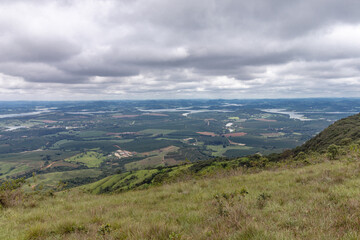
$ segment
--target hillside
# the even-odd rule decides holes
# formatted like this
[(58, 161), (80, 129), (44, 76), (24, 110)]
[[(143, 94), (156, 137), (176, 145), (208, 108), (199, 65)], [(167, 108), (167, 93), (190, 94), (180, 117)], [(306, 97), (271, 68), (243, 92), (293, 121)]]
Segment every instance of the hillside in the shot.
[(281, 165), (284, 162), (294, 162), (297, 164), (304, 164), (305, 156), (297, 157), (301, 151), (310, 155), (313, 153), (325, 153), (328, 147), (332, 144), (344, 146), (357, 142), (360, 138), (360, 113), (337, 121), (324, 130), (316, 136), (300, 146), (289, 152), (285, 152), (279, 155), (273, 154), (267, 156), (255, 155), (233, 159), (217, 158), (190, 164), (180, 165), (182, 166), (163, 167), (154, 169), (135, 171), (114, 175), (108, 177), (85, 187), (86, 190), (93, 193), (118, 192), (133, 189), (142, 189), (147, 187), (164, 183), (174, 182), (186, 178), (197, 178), (203, 176), (207, 176), (215, 174), (219, 171), (228, 171), (232, 169), (243, 168), (249, 169), (270, 168)]
[[(11, 190), (0, 190), (0, 239), (360, 239), (360, 191), (358, 187), (360, 183), (360, 145), (356, 134), (351, 131), (357, 129), (359, 114), (335, 123), (315, 138), (320, 151), (306, 151), (300, 155), (284, 160), (273, 155), (266, 156), (256, 155), (228, 160), (220, 157), (197, 163), (128, 172), (110, 176), (92, 184), (55, 193), (46, 191), (23, 194), (19, 188), (21, 181), (4, 186)], [(338, 142), (342, 144), (335, 155), (330, 158), (326, 151), (328, 146)], [(346, 139), (353, 136), (352, 140)]]
[(216, 177), (197, 179), (154, 187), (149, 189), (127, 192), (118, 194), (94, 195), (76, 189), (58, 193), (51, 197), (35, 195), (15, 207), (3, 209), (0, 216), (0, 239), (358, 239), (360, 235), (359, 221), (360, 193), (359, 155), (349, 155), (337, 161), (327, 161), (316, 165), (250, 174), (243, 174), (242, 170), (224, 173)]
[(331, 125), (314, 137), (309, 140), (301, 146), (295, 149), (296, 153), (301, 151), (305, 152), (314, 151), (318, 152), (325, 151), (330, 144), (342, 145), (346, 145), (352, 142), (356, 141), (360, 139), (360, 114), (354, 115), (337, 121)]

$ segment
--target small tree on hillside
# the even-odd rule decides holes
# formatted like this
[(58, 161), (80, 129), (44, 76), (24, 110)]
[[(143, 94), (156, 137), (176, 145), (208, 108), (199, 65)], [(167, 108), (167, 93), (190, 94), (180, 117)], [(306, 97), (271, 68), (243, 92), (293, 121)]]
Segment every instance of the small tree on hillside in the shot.
[(336, 158), (339, 154), (339, 147), (337, 145), (333, 144), (332, 144), (328, 147), (327, 152), (327, 154), (329, 158), (333, 160), (336, 159)]

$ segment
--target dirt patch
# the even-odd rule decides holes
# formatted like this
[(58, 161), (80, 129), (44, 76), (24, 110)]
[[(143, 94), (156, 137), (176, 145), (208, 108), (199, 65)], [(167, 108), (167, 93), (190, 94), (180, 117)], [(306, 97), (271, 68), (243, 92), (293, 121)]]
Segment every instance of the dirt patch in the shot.
[(256, 121), (269, 122), (277, 122), (277, 120), (265, 119), (255, 119)]
[(167, 147), (156, 150), (148, 152), (145, 152), (141, 154), (144, 156), (150, 156), (156, 154), (158, 154), (164, 152), (166, 153), (169, 152), (175, 151), (179, 148), (175, 146), (169, 146)]
[(213, 136), (211, 137), (217, 136), (218, 136), (218, 135), (212, 132), (196, 132), (199, 134), (207, 136)]
[(232, 141), (228, 139), (229, 143), (232, 145), (245, 146), (246, 144), (241, 143), (237, 143)]
[(141, 115), (154, 116), (161, 116), (166, 117), (170, 115), (158, 113), (146, 113)]
[(111, 117), (115, 118), (134, 118), (139, 116), (141, 115), (115, 115)]
[(244, 136), (248, 133), (242, 132), (235, 132), (237, 133), (232, 133), (224, 134), (224, 136), (229, 137), (235, 137)]
[(43, 123), (57, 123), (57, 121), (49, 120), (42, 120)]

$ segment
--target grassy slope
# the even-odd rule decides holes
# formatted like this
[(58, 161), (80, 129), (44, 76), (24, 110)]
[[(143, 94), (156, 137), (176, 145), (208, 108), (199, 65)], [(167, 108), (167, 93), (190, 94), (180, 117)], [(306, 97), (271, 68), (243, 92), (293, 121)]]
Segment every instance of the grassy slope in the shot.
[(357, 114), (340, 120), (331, 125), (316, 136), (305, 143), (301, 146), (295, 149), (295, 152), (299, 152), (302, 151), (306, 152), (310, 151), (314, 151), (318, 152), (326, 150), (327, 147), (332, 144), (341, 145), (344, 140), (354, 141), (360, 139), (360, 114)]
[[(75, 189), (68, 192), (57, 193), (55, 197), (51, 197), (29, 200), (22, 206), (2, 210), (0, 217), (0, 239), (101, 239), (101, 230), (106, 233), (104, 239), (356, 239), (360, 238), (360, 211), (360, 191), (358, 187), (360, 183), (359, 155), (348, 155), (337, 161), (326, 161), (319, 164), (302, 167), (248, 174), (243, 174), (241, 170), (225, 171), (216, 176), (155, 187), (148, 189), (109, 195), (92, 195)], [(238, 192), (244, 188), (250, 193), (242, 197)], [(106, 231), (106, 224), (110, 224), (110, 231)], [(319, 159), (307, 159), (315, 162)], [(234, 199), (229, 193), (234, 193)], [(219, 195), (218, 201), (214, 196)]]

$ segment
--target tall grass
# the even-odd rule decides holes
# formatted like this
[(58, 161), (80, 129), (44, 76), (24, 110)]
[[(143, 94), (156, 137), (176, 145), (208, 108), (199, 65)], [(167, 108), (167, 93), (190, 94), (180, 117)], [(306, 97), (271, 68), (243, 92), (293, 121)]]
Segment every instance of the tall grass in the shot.
[[(223, 172), (218, 176), (181, 182), (117, 194), (105, 195), (92, 195), (77, 189), (57, 193), (52, 197), (36, 196), (32, 198), (33, 204), (21, 204), (0, 210), (0, 239), (211, 239), (360, 239), (360, 165), (358, 153), (353, 151), (341, 156), (337, 161), (324, 160), (325, 156), (315, 155), (306, 158), (310, 165), (298, 168), (284, 168), (247, 174), (242, 171)], [(310, 164), (321, 160), (325, 162), (315, 164)]]

